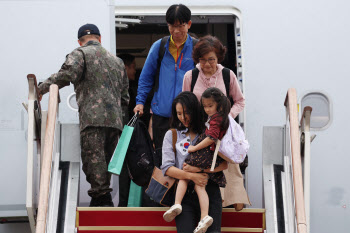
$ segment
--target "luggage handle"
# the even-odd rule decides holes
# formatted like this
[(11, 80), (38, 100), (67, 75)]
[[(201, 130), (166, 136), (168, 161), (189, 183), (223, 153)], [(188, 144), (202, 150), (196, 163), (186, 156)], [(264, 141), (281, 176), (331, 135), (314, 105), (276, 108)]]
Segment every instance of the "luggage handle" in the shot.
[(131, 126), (131, 127), (135, 126), (136, 121), (139, 117), (139, 112), (137, 112), (130, 120), (127, 125), (127, 126)]

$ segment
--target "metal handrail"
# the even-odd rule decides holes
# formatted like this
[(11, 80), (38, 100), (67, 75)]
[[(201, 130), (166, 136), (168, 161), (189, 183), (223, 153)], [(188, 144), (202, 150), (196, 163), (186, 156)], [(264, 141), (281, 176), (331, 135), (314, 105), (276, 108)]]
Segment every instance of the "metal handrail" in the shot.
[(26, 207), (29, 221), (32, 232), (35, 232), (35, 228), (36, 202), (36, 195), (37, 185), (36, 181), (37, 177), (36, 175), (40, 173), (40, 169), (36, 168), (39, 159), (36, 155), (41, 154), (41, 134), (40, 130), (41, 118), (41, 108), (37, 88), (37, 83), (35, 75), (29, 74), (27, 77), (29, 90), (28, 95), (28, 105), (24, 105), (26, 108), (28, 113), (27, 150), (27, 176), (26, 199)]
[(42, 168), (40, 178), (40, 186), (39, 199), (37, 220), (36, 233), (45, 233), (46, 227), (46, 221), (48, 206), (48, 202), (50, 183), (51, 169), (55, 130), (59, 99), (58, 86), (54, 84), (50, 86), (50, 92), (47, 119), (45, 135), (45, 141), (43, 153), (43, 157)]
[(298, 110), (296, 90), (293, 88), (289, 88), (284, 105), (286, 106), (287, 117), (289, 117), (290, 129), (290, 133), (291, 151), (292, 159), (293, 181), (294, 190), (295, 208), (296, 220), (298, 233), (307, 233), (307, 226), (305, 214), (304, 193), (303, 188), (302, 167), (301, 163), (300, 146), (299, 128), (298, 115)]
[(302, 152), (304, 171), (304, 180), (304, 192), (305, 208), (306, 218), (307, 228), (307, 232), (310, 232), (310, 171), (310, 166), (311, 162), (310, 151), (311, 138), (310, 133), (310, 122), (312, 109), (310, 106), (306, 106), (303, 111), (302, 117), (300, 122), (302, 135), (301, 140)]
[(34, 82), (34, 86), (35, 94), (33, 92), (33, 95), (35, 95), (35, 99), (38, 100), (38, 105), (40, 113), (41, 111), (41, 106), (40, 101), (38, 88), (36, 76), (33, 74), (28, 74), (27, 77), (28, 81), (32, 80)]

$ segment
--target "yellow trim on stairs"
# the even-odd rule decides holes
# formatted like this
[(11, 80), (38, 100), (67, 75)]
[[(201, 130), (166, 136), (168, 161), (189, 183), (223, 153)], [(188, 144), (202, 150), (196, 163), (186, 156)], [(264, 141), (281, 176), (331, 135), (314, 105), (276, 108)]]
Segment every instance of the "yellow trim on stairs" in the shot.
[(85, 226), (83, 227), (79, 227), (79, 230), (87, 231), (106, 230), (124, 230), (122, 231), (132, 230), (159, 231), (176, 231), (176, 227), (170, 227), (144, 226)]
[[(77, 211), (157, 211), (164, 212), (170, 208), (168, 207), (77, 207)], [(265, 213), (265, 209), (245, 208), (240, 211), (237, 211), (233, 208), (223, 208), (222, 211), (225, 212), (237, 212), (256, 213)]]
[(265, 213), (265, 209), (261, 209), (249, 208), (245, 208), (240, 211), (237, 211), (233, 208), (224, 208), (223, 207), (222, 212), (238, 212), (253, 213)]
[(76, 228), (80, 227), (79, 226), (79, 212), (80, 211), (76, 210)]
[[(106, 231), (111, 230), (109, 231), (116, 230), (121, 230), (125, 231), (132, 230), (156, 231), (176, 231), (176, 227), (166, 227), (146, 226), (132, 226), (134, 227), (128, 226), (91, 226), (89, 227), (79, 227), (79, 230), (84, 231), (91, 231), (102, 230)], [(263, 228), (240, 228), (226, 227), (222, 227), (220, 232), (263, 232)]]
[(80, 211), (159, 211), (164, 212), (170, 208), (168, 207), (77, 207), (77, 210)]
[(266, 216), (264, 212), (263, 217), (263, 229), (266, 230)]
[(259, 233), (263, 232), (263, 229), (261, 228), (238, 228), (226, 227), (222, 227), (221, 230), (221, 232), (261, 232)]

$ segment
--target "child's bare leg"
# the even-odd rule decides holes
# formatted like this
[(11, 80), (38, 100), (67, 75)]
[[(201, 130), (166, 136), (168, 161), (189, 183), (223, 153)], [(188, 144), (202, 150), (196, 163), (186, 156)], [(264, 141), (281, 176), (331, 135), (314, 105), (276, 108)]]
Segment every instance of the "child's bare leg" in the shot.
[(179, 180), (178, 185), (176, 190), (175, 203), (171, 208), (164, 213), (163, 218), (165, 221), (170, 222), (174, 220), (176, 216), (180, 214), (182, 212), (182, 208), (181, 203), (186, 192), (189, 180)]
[(176, 191), (175, 202), (175, 204), (181, 204), (181, 203), (186, 192), (189, 180), (179, 180)]
[(197, 194), (199, 200), (201, 212), (201, 220), (206, 216), (208, 215), (209, 207), (209, 200), (208, 195), (205, 189), (205, 186), (201, 186), (195, 185), (195, 187), (194, 188)]

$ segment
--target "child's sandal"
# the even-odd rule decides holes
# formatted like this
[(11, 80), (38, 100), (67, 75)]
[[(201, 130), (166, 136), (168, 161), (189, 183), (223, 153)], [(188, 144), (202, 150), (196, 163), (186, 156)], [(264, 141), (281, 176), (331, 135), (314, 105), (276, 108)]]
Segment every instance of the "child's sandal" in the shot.
[(194, 231), (194, 233), (205, 233), (210, 226), (211, 226), (213, 222), (213, 218), (208, 215), (206, 216), (199, 222), (197, 227)]
[(163, 218), (165, 221), (170, 222), (175, 219), (175, 217), (181, 213), (182, 211), (182, 206), (180, 204), (176, 204), (172, 206), (169, 210), (164, 213)]

